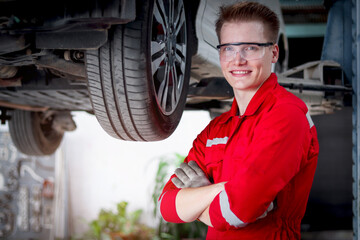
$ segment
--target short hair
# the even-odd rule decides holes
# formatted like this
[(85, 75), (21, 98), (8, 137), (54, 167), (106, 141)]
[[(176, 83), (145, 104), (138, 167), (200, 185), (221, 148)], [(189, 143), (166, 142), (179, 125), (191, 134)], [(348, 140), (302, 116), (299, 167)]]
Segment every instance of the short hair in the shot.
[(276, 43), (278, 36), (280, 23), (278, 18), (276, 14), (266, 6), (262, 4), (255, 2), (246, 2), (239, 2), (228, 6), (224, 6), (220, 7), (219, 16), (216, 22), (216, 33), (220, 43), (220, 37), (221, 29), (224, 23), (229, 22), (238, 22), (245, 21), (243, 22), (254, 21), (258, 21), (264, 24), (266, 37), (269, 37), (269, 41)]

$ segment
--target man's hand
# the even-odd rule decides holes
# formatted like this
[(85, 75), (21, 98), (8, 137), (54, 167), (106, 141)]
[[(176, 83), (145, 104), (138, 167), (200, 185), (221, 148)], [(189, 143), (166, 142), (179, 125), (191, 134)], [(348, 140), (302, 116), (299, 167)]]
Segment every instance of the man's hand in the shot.
[(190, 188), (206, 186), (211, 184), (211, 183), (207, 178), (205, 174), (195, 161), (189, 161), (189, 163), (182, 163), (179, 168), (178, 167), (175, 171), (176, 177), (172, 178), (172, 181), (176, 187), (181, 188)]

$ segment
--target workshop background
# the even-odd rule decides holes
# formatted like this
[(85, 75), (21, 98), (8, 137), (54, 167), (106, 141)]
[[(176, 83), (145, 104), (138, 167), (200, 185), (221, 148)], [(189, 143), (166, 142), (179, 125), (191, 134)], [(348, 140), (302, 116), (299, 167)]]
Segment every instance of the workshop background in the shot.
[[(29, 157), (18, 152), (11, 142), (6, 124), (0, 126), (0, 238), (11, 239), (87, 239), (96, 235), (100, 221), (99, 213), (104, 209), (102, 218), (110, 215), (126, 208), (126, 213), (129, 219), (134, 218), (134, 225), (146, 224), (142, 230), (149, 230), (153, 236), (160, 222), (159, 217), (154, 217), (154, 205), (152, 195), (158, 181), (157, 176), (160, 164), (171, 162), (166, 170), (169, 174), (175, 169), (178, 159), (186, 155), (198, 133), (207, 125), (211, 118), (208, 111), (185, 111), (177, 129), (168, 139), (157, 142), (132, 142), (120, 141), (109, 136), (101, 127), (94, 116), (84, 112), (73, 112), (77, 127), (75, 131), (66, 133), (61, 146), (54, 155), (46, 157)], [(302, 226), (302, 239), (353, 239), (352, 185), (353, 181), (352, 164), (352, 117), (353, 107), (345, 106), (330, 114), (311, 116), (317, 128), (320, 145), (320, 152), (318, 164), (306, 214)], [(289, 69), (302, 63), (320, 59), (326, 27), (326, 18), (318, 19), (316, 23), (309, 23), (298, 24), (300, 20), (293, 17), (294, 11), (290, 6), (284, 13), (289, 41)], [(124, 228), (128, 233), (135, 229)], [(306, 47), (306, 52), (298, 46)], [(319, 12), (326, 10), (319, 8)]]

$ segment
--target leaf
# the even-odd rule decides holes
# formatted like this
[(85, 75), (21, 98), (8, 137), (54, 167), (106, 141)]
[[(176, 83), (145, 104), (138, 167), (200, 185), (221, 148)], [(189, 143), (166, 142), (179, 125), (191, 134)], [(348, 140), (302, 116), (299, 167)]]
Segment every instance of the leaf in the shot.
[(123, 201), (119, 203), (118, 202), (117, 207), (118, 215), (124, 217), (125, 219), (126, 215), (126, 210), (128, 203), (125, 201)]
[(174, 236), (168, 233), (163, 232), (161, 233), (160, 234), (161, 239), (174, 239)]
[(135, 224), (137, 222), (138, 222), (139, 219), (143, 211), (140, 209), (138, 210), (137, 210), (133, 212), (130, 214), (130, 218), (131, 222)]
[(90, 222), (90, 224), (89, 224), (93, 234), (99, 239), (101, 235), (101, 226), (100, 226), (98, 221), (94, 220), (95, 221)]

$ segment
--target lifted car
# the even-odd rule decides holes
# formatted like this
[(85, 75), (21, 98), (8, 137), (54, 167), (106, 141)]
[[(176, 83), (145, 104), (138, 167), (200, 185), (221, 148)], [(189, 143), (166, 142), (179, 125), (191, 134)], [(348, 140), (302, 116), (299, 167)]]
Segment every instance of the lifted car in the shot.
[(70, 111), (86, 111), (95, 114), (100, 124), (108, 134), (119, 139), (138, 141), (152, 141), (166, 138), (174, 131), (181, 117), (185, 102), (190, 72), (191, 50), (189, 46), (191, 41), (190, 12), (182, 0), (170, 1), (165, 0), (155, 1), (112, 0), (102, 1), (58, 1), (54, 2), (30, 1), (21, 1), (22, 7), (18, 7), (20, 1), (0, 1), (0, 101), (2, 122), (9, 120), (9, 127), (12, 139), (19, 150), (28, 155), (41, 155), (53, 153), (60, 143), (65, 131), (75, 129), (75, 124), (71, 117)]

